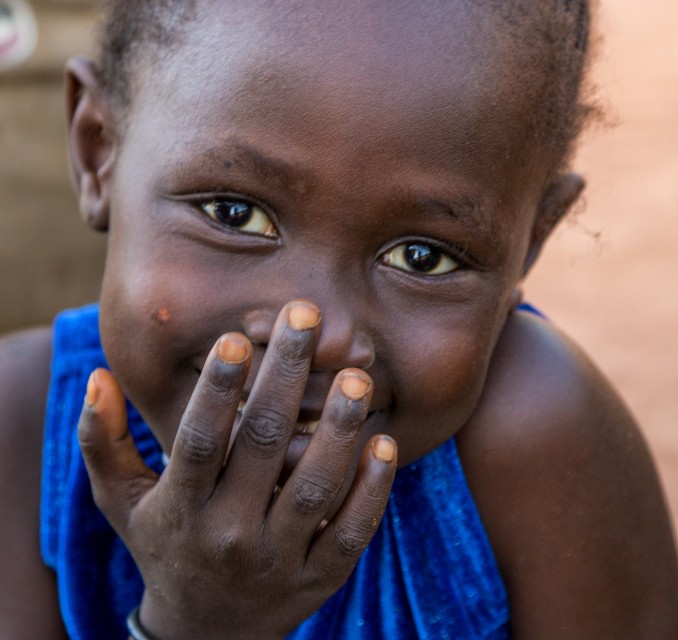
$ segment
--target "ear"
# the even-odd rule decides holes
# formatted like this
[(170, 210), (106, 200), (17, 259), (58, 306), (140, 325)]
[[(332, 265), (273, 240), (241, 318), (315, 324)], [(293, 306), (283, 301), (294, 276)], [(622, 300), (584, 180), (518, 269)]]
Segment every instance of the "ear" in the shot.
[(585, 182), (581, 176), (575, 173), (568, 173), (556, 177), (548, 186), (543, 195), (539, 205), (533, 226), (530, 242), (523, 268), (523, 277), (526, 275), (535, 262), (545, 241), (559, 222), (577, 201), (585, 186)]
[(93, 61), (82, 57), (76, 57), (68, 61), (66, 68), (66, 102), (69, 130), (69, 155), (71, 176), (76, 194), (78, 196), (80, 212), (85, 222), (97, 231), (107, 231), (109, 222), (111, 184), (116, 148), (114, 138), (114, 122), (110, 107), (100, 93), (96, 67)]

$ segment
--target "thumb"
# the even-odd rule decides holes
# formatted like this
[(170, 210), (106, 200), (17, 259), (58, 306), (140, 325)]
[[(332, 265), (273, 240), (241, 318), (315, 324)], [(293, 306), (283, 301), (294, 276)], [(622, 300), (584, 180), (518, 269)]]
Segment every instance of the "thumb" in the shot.
[(129, 513), (149, 490), (157, 484), (158, 475), (147, 467), (140, 455), (129, 431), (124, 396), (117, 382), (110, 372), (104, 369), (97, 369), (92, 373), (88, 382), (86, 395), (78, 426), (79, 442), (92, 487), (95, 502), (114, 528), (120, 533), (125, 529)]

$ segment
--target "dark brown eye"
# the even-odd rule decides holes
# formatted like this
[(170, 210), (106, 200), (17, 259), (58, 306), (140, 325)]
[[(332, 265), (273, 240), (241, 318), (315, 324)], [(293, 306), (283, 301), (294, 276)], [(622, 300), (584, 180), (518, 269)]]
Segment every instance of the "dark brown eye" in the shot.
[(252, 205), (242, 202), (218, 201), (214, 203), (214, 216), (219, 221), (230, 226), (239, 227), (244, 225), (252, 219), (253, 211)]
[(244, 233), (273, 237), (277, 236), (276, 229), (268, 215), (259, 207), (251, 203), (244, 201), (224, 199), (217, 199), (201, 204), (201, 209), (213, 220)]
[(383, 255), (383, 262), (388, 265), (408, 272), (429, 275), (441, 275), (452, 272), (459, 268), (459, 264), (448, 255), (433, 245), (422, 242), (409, 242), (398, 245)]
[(408, 265), (416, 271), (427, 273), (434, 270), (440, 263), (442, 257), (440, 251), (428, 245), (422, 244), (406, 244), (404, 250), (404, 258)]

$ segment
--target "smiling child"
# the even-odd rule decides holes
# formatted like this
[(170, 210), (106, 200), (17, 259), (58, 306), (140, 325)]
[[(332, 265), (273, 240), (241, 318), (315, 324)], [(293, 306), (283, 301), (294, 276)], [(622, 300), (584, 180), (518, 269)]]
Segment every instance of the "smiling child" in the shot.
[(581, 100), (591, 12), (586, 1), (566, 0), (409, 2), (368, 0), (244, 2), (141, 0), (109, 2), (100, 61), (74, 58), (67, 70), (70, 160), (82, 216), (92, 228), (109, 233), (107, 259), (99, 304), (59, 315), (53, 328), (10, 336), (0, 343), (0, 466), (3, 470), (0, 566), (0, 636), (20, 638), (123, 638), (183, 639), (430, 639), (667, 640), (678, 638), (678, 568), (672, 534), (653, 465), (635, 423), (602, 375), (554, 325), (519, 303), (519, 287), (550, 232), (580, 195), (584, 181), (567, 167), (589, 107)]

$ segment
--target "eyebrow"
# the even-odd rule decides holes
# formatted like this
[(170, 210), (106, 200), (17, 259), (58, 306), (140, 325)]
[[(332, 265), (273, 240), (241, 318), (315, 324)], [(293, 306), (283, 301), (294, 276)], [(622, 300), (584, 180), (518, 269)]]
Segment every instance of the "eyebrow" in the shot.
[(234, 166), (244, 166), (260, 179), (295, 192), (302, 193), (309, 191), (315, 182), (314, 176), (308, 171), (303, 170), (285, 160), (268, 155), (255, 147), (247, 144), (236, 138), (229, 138), (225, 144), (212, 149), (210, 155), (219, 159), (223, 168), (229, 170)]
[(432, 197), (421, 193), (402, 193), (416, 210), (444, 218), (452, 219), (468, 229), (475, 234), (482, 235), (493, 234), (495, 230), (494, 222), (492, 217), (484, 206), (481, 200), (468, 196), (449, 199)]
[[(253, 145), (246, 143), (239, 137), (233, 135), (217, 146), (210, 148), (209, 156), (218, 161), (223, 169), (229, 170), (234, 167), (244, 166), (259, 179), (265, 181), (276, 187), (281, 187), (293, 192), (304, 194), (311, 191), (316, 182), (316, 178), (311, 171), (302, 169), (286, 160), (269, 155)], [(483, 205), (481, 198), (466, 196), (448, 198), (444, 196), (434, 197), (424, 191), (411, 191), (407, 189), (396, 189), (397, 197), (403, 203), (409, 203), (413, 210), (438, 217), (452, 219), (476, 234), (482, 235), (494, 232), (495, 228), (492, 217)]]

